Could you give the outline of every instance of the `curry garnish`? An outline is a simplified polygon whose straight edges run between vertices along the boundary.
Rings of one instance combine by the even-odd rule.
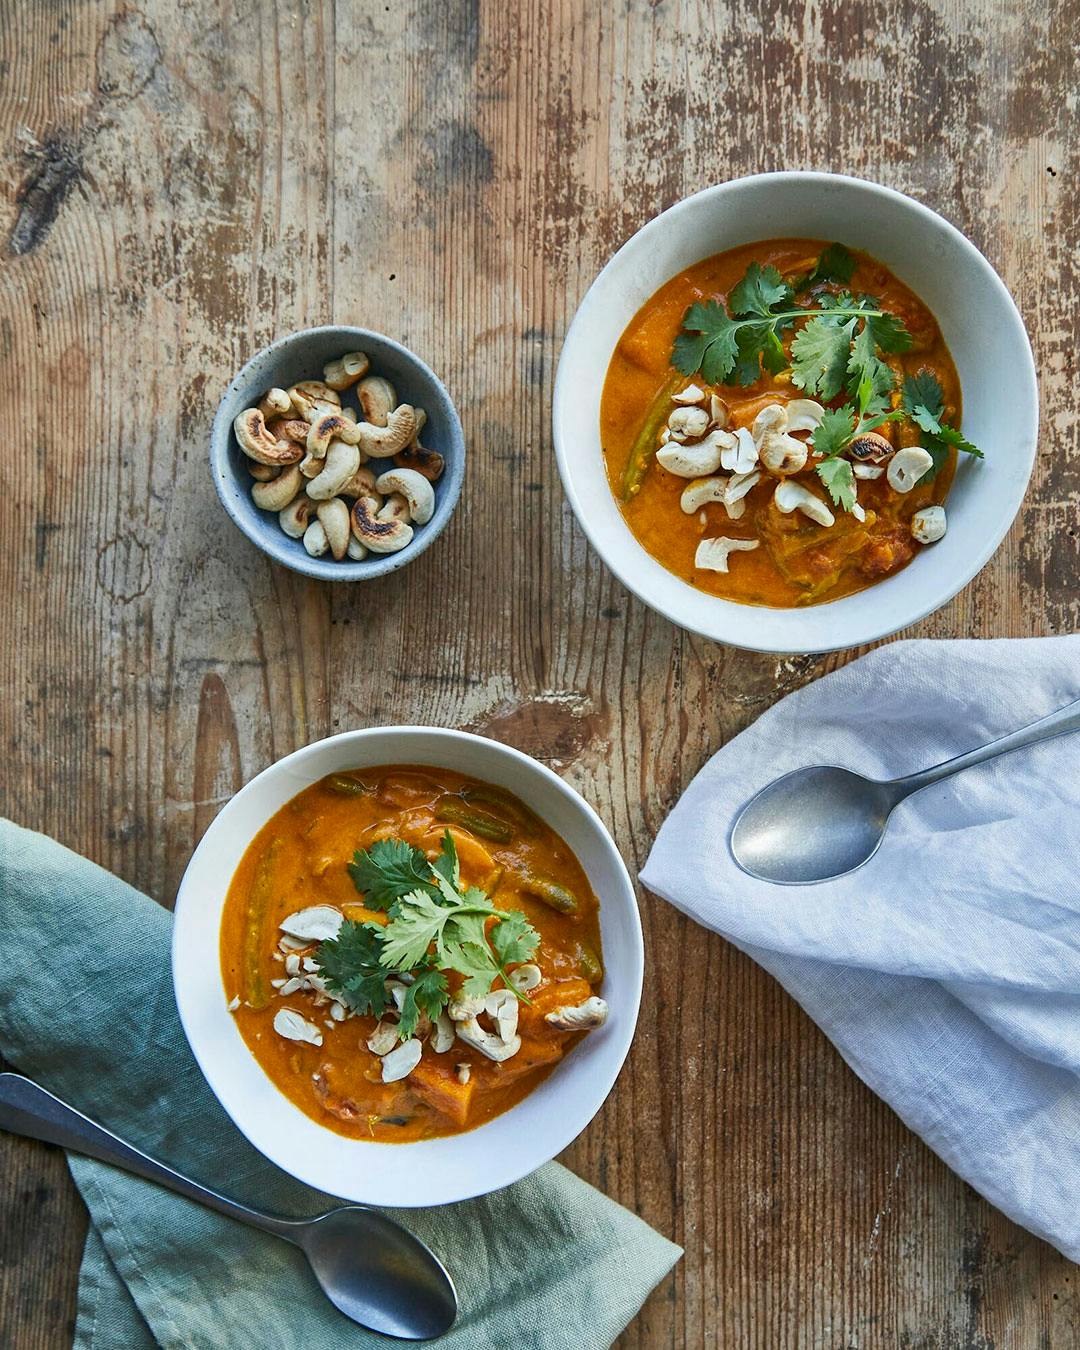
[[[672,351],[671,365],[685,377],[700,373],[708,384],[752,385],[764,376],[790,372],[790,383],[828,406],[810,441],[817,461],[813,467],[835,504],[850,512],[857,502],[852,464],[842,456],[855,439],[889,422],[908,418],[920,427],[933,464],[922,481],[930,481],[947,461],[949,448],[982,458],[982,452],[953,427],[942,422],[945,395],[931,371],[904,378],[902,394],[897,394],[897,372],[883,357],[908,352],[913,341],[901,318],[882,307],[874,296],[853,294],[845,288],[855,271],[855,258],[843,244],[829,244],[810,271],[786,278],[776,267],[752,262],[728,295],[726,307],[716,300],[700,301],[688,307]]]
[[[410,976],[399,1020],[399,1038],[406,1041],[415,1031],[421,1012],[434,1020],[449,1003],[448,971],[462,975],[461,996],[482,999],[500,977],[522,1002],[528,1001],[508,978],[508,967],[528,961],[536,952],[540,938],[522,911],[500,909],[491,904],[485,890],[462,885],[454,837],[446,830],[438,856],[432,861],[419,849],[398,838],[383,839],[356,853],[349,872],[367,907],[387,912],[388,923],[345,921],[336,939],[321,942],[314,958],[330,990],[356,1012],[380,1015],[387,1005],[384,980],[391,974]]]

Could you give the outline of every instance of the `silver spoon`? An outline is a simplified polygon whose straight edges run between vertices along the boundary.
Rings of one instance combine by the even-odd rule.
[[[805,884],[841,877],[866,863],[878,851],[893,809],[908,796],[957,773],[1009,752],[1080,729],[1080,704],[1079,700],[1017,731],[919,773],[888,781],[871,780],[851,770],[835,766],[810,766],[790,772],[763,788],[741,809],[731,833],[730,848],[737,865],[754,877],[783,884]]]
[[[324,1293],[342,1313],[365,1328],[401,1339],[422,1340],[439,1336],[452,1326],[458,1310],[456,1291],[448,1272],[425,1244],[378,1211],[357,1205],[343,1206],[309,1220],[287,1219],[259,1212],[202,1186],[136,1149],[25,1077],[12,1073],[0,1073],[0,1129],[59,1145],[136,1174],[239,1221],[293,1243],[303,1251]]]

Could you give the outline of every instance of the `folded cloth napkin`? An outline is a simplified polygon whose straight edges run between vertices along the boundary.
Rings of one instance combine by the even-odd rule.
[[[0,820],[0,1051],[14,1066],[146,1151],[243,1201],[278,1213],[315,1215],[334,1201],[290,1179],[251,1148],[217,1105],[188,1050],[175,1010],[169,968],[170,914],[126,884],[47,839]],[[91,1215],[81,1274],[75,1344],[97,1350],[137,1350],[157,1344],[177,1350],[281,1350],[387,1346],[389,1341],[352,1325],[323,1298],[300,1252],[150,1184],[76,1155],[69,1155],[69,1166]],[[396,1216],[440,1255],[454,1275],[462,1305],[458,1322],[439,1344],[450,1350],[489,1350],[492,1346],[608,1347],[681,1253],[633,1215],[554,1163],[515,1185],[479,1200],[428,1211],[399,1211]]]
[[[874,652],[781,701],[708,761],[665,822],[640,878],[647,887],[740,947],[772,973],[833,1040],[847,1062],[951,1167],[1002,1211],[1080,1261],[1080,810],[1080,735],[1066,736],[970,770],[909,799],[895,811],[881,849],[868,865],[845,878],[809,886],[785,887],[752,879],[735,866],[726,843],[737,811],[760,787],[789,770],[814,763],[837,764],[883,780],[925,768],[1034,721],[1080,696],[1080,635],[1032,640],[899,642]]]

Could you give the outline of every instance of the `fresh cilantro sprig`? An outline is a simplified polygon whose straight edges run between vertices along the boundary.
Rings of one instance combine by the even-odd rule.
[[[812,434],[811,445],[819,461],[814,469],[825,486],[834,504],[850,512],[856,503],[856,488],[852,463],[842,456],[854,440],[888,422],[897,420],[905,415],[901,409],[884,410],[887,406],[887,394],[869,366],[860,365],[853,347],[852,354],[852,378],[857,379],[854,404],[848,402],[836,408],[825,409],[821,421]],[[877,362],[888,373],[891,389],[893,376],[889,367]]]
[[[752,262],[742,280],[729,292],[727,309],[716,301],[697,302],[688,309],[673,348],[672,363],[686,377],[700,372],[707,383],[754,384],[764,370],[773,375],[791,366],[794,384],[831,401],[843,386],[851,344],[862,331],[884,351],[905,351],[912,341],[900,321],[868,296],[855,297],[845,290],[836,296],[827,292],[813,297],[813,306],[798,303],[796,295],[825,280],[846,284],[854,273],[855,259],[843,245],[835,244],[826,248],[809,274],[788,283],[776,268]],[[807,325],[794,337],[790,361],[780,336],[801,320]]]
[[[901,408],[924,432],[920,442],[932,457],[933,465],[922,481],[928,481],[940,471],[947,461],[950,447],[977,458],[983,458],[983,452],[971,442],[956,428],[942,421],[944,410],[944,393],[940,383],[931,371],[924,369],[913,375],[906,376],[902,384]]]
[[[438,856],[433,862],[420,850],[398,838],[383,839],[356,853],[348,870],[367,907],[387,912],[388,923],[345,921],[336,939],[321,943],[314,957],[330,991],[357,1012],[380,1016],[389,1004],[384,983],[395,975],[410,974],[399,1017],[399,1039],[413,1035],[422,1013],[434,1020],[449,1002],[448,970],[464,976],[460,992],[467,998],[483,998],[499,977],[523,1001],[528,1001],[508,980],[509,967],[531,959],[539,945],[539,936],[521,911],[496,908],[482,889],[462,886],[454,838],[446,830]]]

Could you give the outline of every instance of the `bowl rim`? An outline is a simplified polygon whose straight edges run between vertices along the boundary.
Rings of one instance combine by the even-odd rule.
[[[213,481],[219,499],[229,517],[245,537],[271,561],[303,575],[337,582],[377,579],[403,567],[426,550],[440,536],[456,509],[463,481],[466,447],[459,414],[445,383],[422,358],[405,345],[381,332],[352,325],[325,324],[297,329],[283,334],[256,351],[235,373],[222,394],[211,425],[208,452]],[[297,556],[283,545],[280,553],[273,551],[267,541],[251,529],[239,513],[226,487],[236,479],[229,459],[231,420],[225,413],[226,402],[237,391],[254,365],[287,349],[302,338],[340,336],[356,341],[358,347],[373,341],[393,351],[404,362],[413,366],[440,391],[445,401],[447,430],[452,453],[445,456],[444,481],[433,519],[403,550],[362,560],[329,561],[309,556],[302,548]],[[282,539],[295,542],[282,533]]]
[[[1036,365],[1026,325],[1010,292],[988,259],[963,232],[931,208],[897,189],[852,175],[814,170],[784,170],[744,175],[713,184],[675,202],[628,237],[596,275],[578,305],[564,339],[555,378],[552,409],[553,441],[561,483],[575,516],[593,549],[618,580],[649,608],[677,626],[705,638],[748,651],[771,653],[840,651],[878,641],[918,622],[950,602],[982,571],[1014,524],[1029,486],[1038,445],[1039,405]],[[925,597],[906,607],[881,605],[875,609],[876,621],[868,621],[856,635],[835,640],[828,636],[829,623],[848,596],[813,606],[784,608],[744,604],[709,595],[685,582],[646,551],[619,513],[626,540],[637,548],[628,555],[607,546],[580,497],[574,478],[572,446],[562,427],[571,410],[569,357],[579,344],[600,284],[661,230],[671,229],[678,217],[710,199],[765,183],[839,188],[882,197],[913,213],[927,229],[945,235],[967,258],[1004,309],[1010,324],[1009,338],[1018,357],[1016,399],[1030,411],[1025,463],[1021,462],[1014,503],[1002,513],[997,525],[942,586],[926,586]],[[764,615],[820,616],[823,641],[801,647],[754,635],[754,617]],[[633,564],[643,558],[660,567],[680,584],[687,600],[677,614],[650,597]],[[669,277],[655,284],[654,294]],[[871,594],[873,586],[855,595]],[[605,380],[611,353],[602,373]],[[907,567],[892,579],[904,577]]]
[[[629,872],[611,834],[597,812],[580,793],[542,762],[506,743],[452,728],[402,724],[351,729],[310,743],[269,764],[240,788],[215,817],[192,853],[178,887],[171,940],[170,965],[175,1003],[189,1048],[215,1099],[248,1142],[283,1171],[316,1189],[358,1202],[404,1208],[427,1207],[458,1202],[496,1191],[527,1176],[566,1149],[598,1114],[621,1072],[636,1031],[644,979],[644,943],[637,895]],[[317,1163],[307,1164],[245,1114],[243,1091],[230,1080],[228,1053],[218,1056],[197,1028],[202,1002],[184,976],[193,961],[206,958],[187,942],[187,916],[200,902],[190,891],[192,870],[200,851],[212,848],[246,798],[256,797],[268,780],[338,747],[405,733],[449,746],[472,742],[546,781],[588,824],[614,880],[611,893],[603,899],[604,912],[615,913],[628,941],[630,968],[619,981],[618,1018],[608,1022],[609,1062],[606,1072],[579,1073],[578,1094],[562,1111],[547,1111],[550,1130],[532,1132],[517,1150],[502,1149],[493,1154],[483,1182],[454,1185],[455,1168],[443,1168],[449,1177],[425,1178],[424,1194],[403,1196],[368,1186],[357,1192],[350,1174],[341,1186],[329,1187]],[[309,1116],[312,1125],[345,1146],[371,1151],[372,1161],[386,1148],[405,1159],[411,1149],[435,1143],[451,1149],[457,1139],[472,1139],[513,1113],[514,1107],[469,1131],[401,1145],[346,1137],[330,1131]],[[287,1109],[301,1111],[277,1087],[245,1045],[244,1049]],[[220,932],[220,915],[235,868],[223,884],[214,919],[215,930]],[[215,949],[213,966],[220,980],[220,960]],[[543,1083],[557,1082],[562,1064]],[[540,1148],[527,1149],[528,1137],[540,1143]],[[575,1062],[571,1056],[564,1067],[567,1076]],[[222,1009],[226,1008],[224,986],[220,987]]]

